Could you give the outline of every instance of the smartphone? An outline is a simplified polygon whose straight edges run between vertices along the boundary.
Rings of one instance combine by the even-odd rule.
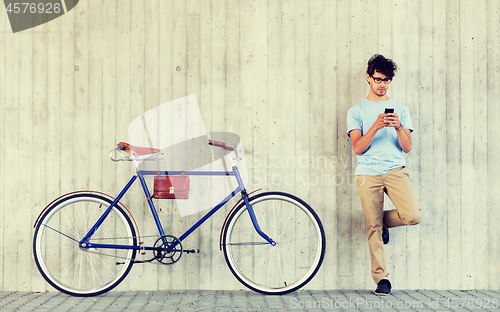
[[[390,113],[394,113],[394,108],[385,108],[385,112],[383,113],[387,114]]]

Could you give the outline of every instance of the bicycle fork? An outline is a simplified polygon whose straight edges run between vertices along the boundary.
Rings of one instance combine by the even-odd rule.
[[[233,168],[233,172],[235,172],[235,176],[237,180],[239,187],[241,190],[242,198],[246,206],[253,225],[256,231],[262,238],[268,242],[273,246],[275,246],[276,242],[270,238],[267,234],[262,231],[257,221],[254,210],[249,201],[248,195],[245,188],[243,183],[239,174],[238,168],[235,165]]]

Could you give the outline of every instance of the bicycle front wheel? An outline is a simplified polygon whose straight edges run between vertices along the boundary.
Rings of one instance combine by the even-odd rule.
[[[325,252],[325,236],[323,227],[319,218],[309,205],[295,196],[279,192],[267,192],[256,195],[249,199],[259,225],[263,232],[277,243],[274,247],[266,241],[255,231],[244,201],[231,213],[225,227],[223,237],[223,250],[226,261],[233,275],[243,284],[250,289],[263,294],[280,295],[294,291],[306,285],[317,273],[322,263]]]
[[[117,286],[126,276],[130,272],[137,251],[130,249],[104,249],[80,248],[79,243],[110,205],[113,200],[102,195],[89,192],[79,192],[64,196],[53,203],[43,214],[37,224],[34,235],[33,247],[35,262],[41,274],[48,283],[61,292],[75,296],[95,296],[106,292]],[[128,215],[121,206],[115,205],[105,220],[92,236],[88,243],[136,246],[137,242],[135,229]]]

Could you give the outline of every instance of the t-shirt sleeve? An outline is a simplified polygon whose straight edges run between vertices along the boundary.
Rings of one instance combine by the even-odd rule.
[[[403,129],[408,129],[412,132],[414,131],[409,110],[406,106],[403,111],[403,113],[400,119],[400,121],[403,127]]]
[[[357,129],[362,130],[362,122],[360,117],[359,110],[357,110],[353,107],[348,110],[347,117],[347,134],[350,138],[350,131]]]

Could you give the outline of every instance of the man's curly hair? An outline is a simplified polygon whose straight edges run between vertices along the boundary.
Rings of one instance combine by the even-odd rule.
[[[375,71],[379,72],[384,75],[388,78],[392,79],[395,75],[398,69],[396,64],[392,60],[385,57],[379,54],[374,54],[368,62],[367,73],[371,77],[375,72]]]

